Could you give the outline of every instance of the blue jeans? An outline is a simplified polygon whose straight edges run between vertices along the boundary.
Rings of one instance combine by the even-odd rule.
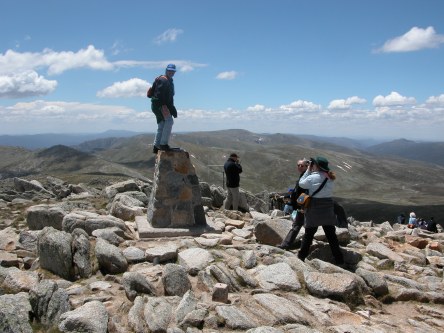
[[[159,145],[168,145],[169,138],[171,134],[173,124],[174,124],[173,118],[170,114],[166,119],[158,123],[158,127],[154,142],[154,146],[159,147],[161,146]]]
[[[293,211],[293,207],[290,205],[286,204],[284,207],[283,212],[287,215],[288,213],[288,215],[292,213]]]

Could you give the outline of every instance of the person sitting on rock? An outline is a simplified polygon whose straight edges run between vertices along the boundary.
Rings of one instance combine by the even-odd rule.
[[[288,193],[285,195],[283,199],[285,203],[285,205],[283,209],[284,214],[286,215],[290,215],[293,211],[293,206],[291,203],[291,194],[293,191],[293,189],[291,187],[289,190],[288,188]]]
[[[412,229],[417,227],[418,226],[417,222],[418,223],[416,216],[417,215],[413,212],[411,212],[409,216],[408,228]]]
[[[418,223],[418,227],[421,229],[422,229],[426,230],[427,228],[427,223],[424,218],[420,218]]]
[[[428,223],[427,224],[427,230],[431,232],[438,233],[437,225],[434,219],[434,217],[431,217]]]
[[[291,246],[297,237],[304,223],[304,213],[297,204],[297,200],[298,196],[302,193],[307,193],[307,190],[299,186],[299,182],[303,175],[307,169],[310,162],[304,158],[297,161],[297,168],[299,176],[296,182],[295,186],[290,195],[290,203],[292,210],[298,210],[296,217],[294,221],[290,230],[281,244],[276,246],[287,251]]]

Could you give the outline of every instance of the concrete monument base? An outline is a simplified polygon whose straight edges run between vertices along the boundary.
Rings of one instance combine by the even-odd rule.
[[[160,151],[156,157],[156,163],[153,182],[153,187],[148,205],[146,217],[142,216],[136,217],[136,223],[138,228],[139,238],[177,237],[178,236],[194,236],[209,232],[213,233],[218,232],[207,218],[203,210],[199,181],[195,169],[190,160],[189,152],[178,149],[170,151]]]
[[[215,226],[210,219],[207,219],[206,225],[201,225],[178,228],[179,227],[169,228],[161,228],[153,227],[148,221],[146,216],[136,216],[135,220],[137,227],[138,231],[139,239],[156,238],[169,237],[192,236],[198,236],[204,233],[222,233],[222,230],[216,227]]]

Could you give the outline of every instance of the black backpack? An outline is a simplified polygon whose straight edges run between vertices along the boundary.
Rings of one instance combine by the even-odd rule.
[[[153,85],[149,88],[147,92],[147,96],[148,98],[152,98],[154,95],[156,83],[159,78],[163,76],[163,77],[168,78],[164,75],[163,75],[156,77],[156,78],[153,83]]]
[[[348,224],[347,217],[345,210],[340,204],[335,201],[334,202],[334,213],[336,216],[337,223],[336,226],[340,228],[348,228]]]

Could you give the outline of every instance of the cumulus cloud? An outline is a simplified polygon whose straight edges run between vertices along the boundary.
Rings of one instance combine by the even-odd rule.
[[[88,103],[37,100],[30,102],[21,102],[9,107],[0,107],[0,114],[4,120],[8,121],[23,122],[32,122],[36,121],[40,124],[45,124],[46,119],[57,117],[60,122],[61,127],[65,121],[65,127],[67,124],[72,125],[86,119],[111,119],[131,117],[135,114],[134,110],[124,106],[108,105],[104,105]]]
[[[247,110],[248,111],[255,111],[253,112],[263,111],[265,110],[265,106],[264,105],[256,104],[256,105],[248,107]]]
[[[322,110],[321,109],[321,105],[319,105],[309,101],[299,100],[298,100],[286,105],[281,105],[280,108],[281,110],[292,111],[309,111],[309,112]]]
[[[227,72],[222,72],[217,75],[216,78],[216,79],[223,80],[231,80],[235,79],[238,75],[239,74],[235,71],[225,71]]]
[[[373,105],[377,107],[390,106],[394,106],[399,105],[397,106],[416,104],[416,99],[413,97],[407,97],[403,96],[396,92],[391,92],[389,95],[385,96],[380,95],[376,96],[373,100]]]
[[[79,133],[105,131],[111,129],[133,129],[140,125],[139,130],[144,130],[136,111],[128,107],[115,105],[106,105],[87,103],[55,101],[50,102],[41,100],[30,102],[23,102],[7,107],[0,106],[0,132],[13,134],[24,133]]]
[[[176,41],[177,37],[184,32],[183,31],[182,29],[177,29],[173,28],[165,31],[154,39],[155,43],[160,44],[162,44],[168,42],[172,42]]]
[[[97,97],[104,98],[121,98],[138,97],[142,97],[146,96],[147,90],[151,85],[146,81],[138,78],[133,78],[126,81],[116,82],[110,86],[98,92],[97,93]]]
[[[328,109],[333,110],[347,110],[351,108],[353,104],[365,104],[367,101],[364,99],[357,96],[353,96],[346,99],[340,99],[334,100],[329,103]]]
[[[407,52],[430,48],[436,48],[444,43],[444,35],[437,34],[433,27],[431,25],[425,29],[420,28],[416,27],[411,28],[408,32],[401,36],[396,37],[385,42],[383,46],[377,51],[382,52],[388,53],[393,52]]]
[[[108,71],[122,68],[139,67],[164,70],[168,63],[175,63],[181,72],[188,72],[207,65],[184,60],[145,61],[123,60],[112,62],[108,61],[103,50],[96,49],[93,45],[89,46],[76,52],[68,51],[57,52],[50,49],[45,49],[41,52],[17,52],[13,50],[8,50],[3,54],[0,53],[0,98],[8,98],[25,97],[48,94],[56,88],[58,82],[49,80],[37,73],[46,70],[47,75],[59,75],[69,70],[85,68],[93,70],[99,70]]]
[[[8,76],[6,75],[0,75],[0,98],[19,98],[31,96],[39,96],[48,94],[54,91],[57,86],[57,81],[51,80],[47,80],[43,77],[38,75],[35,71],[27,71],[23,72],[12,74]]]
[[[107,60],[103,50],[96,49],[93,45],[89,45],[86,49],[82,49],[76,52],[68,51],[56,52],[50,49],[45,49],[41,52],[26,52],[22,53],[11,50],[7,50],[4,54],[0,54],[0,75],[9,75],[12,73],[23,72],[29,70],[33,70],[46,69],[48,75],[59,75],[66,71],[75,69],[86,68],[94,70],[101,70],[108,71],[120,68],[138,67],[142,67],[154,69],[165,69],[168,63],[174,63],[178,66],[180,71],[190,71],[199,67],[206,67],[207,65],[184,60],[145,61],[126,60],[122,60],[111,62]]]
[[[338,135],[338,129],[343,136],[358,135],[372,135],[376,137],[386,135],[405,137],[414,124],[415,128],[427,128],[420,133],[423,138],[442,138],[442,129],[444,125],[444,94],[430,97],[422,105],[408,104],[377,105],[370,108],[357,106],[352,109],[339,112],[329,112],[328,108],[310,101],[298,100],[285,105],[272,107],[257,104],[241,110],[237,109],[212,110],[202,109],[178,109],[180,120],[175,126],[177,131],[228,129],[233,128],[233,124],[240,124],[241,128],[257,132],[306,133],[317,133],[321,130],[324,135]],[[28,133],[61,132],[94,132],[110,129],[130,129],[136,131],[156,131],[156,123],[153,113],[147,110],[135,110],[126,106],[55,101],[57,102],[40,101],[18,103],[7,107],[0,105],[0,132],[13,134],[22,129]],[[360,101],[360,99],[349,98],[348,103]],[[397,94],[392,93],[384,98],[388,100]],[[398,94],[397,100],[409,99]]]
[[[86,49],[82,49],[76,52],[68,51],[56,52],[50,49],[45,49],[41,52],[27,52],[21,53],[11,50],[7,50],[4,55],[0,55],[0,74],[6,74],[29,70],[36,70],[42,68],[47,68],[48,75],[58,75],[68,70],[82,68],[88,68],[96,70],[111,70],[115,66],[107,60],[103,50],[98,50],[90,44]]]
[[[444,107],[444,94],[442,94],[438,96],[431,96],[426,100],[426,104],[432,105],[435,106],[440,106]]]

